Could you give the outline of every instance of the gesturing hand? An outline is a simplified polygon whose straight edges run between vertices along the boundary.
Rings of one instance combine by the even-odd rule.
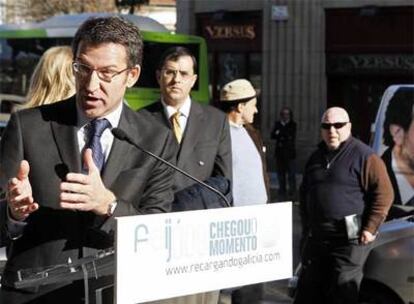
[[[34,200],[32,194],[32,190],[30,182],[28,177],[30,169],[29,163],[24,159],[20,164],[17,176],[9,180],[6,196],[11,217],[16,220],[21,221],[28,217],[31,213],[37,210],[39,206]]]
[[[115,195],[109,190],[105,186],[102,181],[99,170],[94,163],[92,156],[92,149],[86,149],[84,156],[84,163],[88,170],[88,175],[77,173],[68,173],[66,176],[66,181],[61,183],[60,204],[62,208],[83,211],[91,211],[99,215],[103,215],[107,213],[108,207],[111,202],[115,201]]]

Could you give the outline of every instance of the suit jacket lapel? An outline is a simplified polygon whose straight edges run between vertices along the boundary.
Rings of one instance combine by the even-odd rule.
[[[51,120],[51,127],[53,135],[64,165],[67,167],[68,172],[81,172],[81,159],[79,151],[79,145],[77,140],[76,129],[77,114],[76,113],[76,103],[74,98],[72,98],[67,102],[60,102],[61,106],[57,108],[59,120]]]
[[[198,104],[192,100],[191,104],[190,113],[188,118],[183,140],[182,140],[177,163],[179,167],[183,165],[182,163],[187,161],[189,156],[193,151],[194,146],[198,143],[198,138],[199,138],[198,134],[201,128],[203,128],[205,118],[203,115],[203,111],[202,107]]]
[[[147,109],[151,114],[152,112],[153,117],[172,131],[172,126],[170,121],[165,113],[164,107],[163,106],[160,100],[158,100],[158,101],[150,105]],[[180,153],[181,147],[183,145],[180,145],[177,155],[177,159],[178,158]]]
[[[187,123],[183,139],[180,146],[177,156],[177,165],[181,167],[183,162],[187,161],[188,157],[192,152],[194,147],[197,143],[199,138],[198,133],[203,126],[205,118],[203,114],[203,108],[197,103],[191,100],[191,105],[190,112]],[[165,114],[161,101],[158,101],[153,104],[149,106],[148,110],[152,113],[155,118],[166,126],[171,129],[172,128],[171,124]]]
[[[108,158],[102,173],[102,178],[104,183],[107,187],[111,186],[120,172],[124,170],[125,159],[131,151],[131,149],[135,149],[132,145],[125,141],[114,138],[110,154]],[[130,114],[134,112],[125,105],[124,104],[119,124],[119,128],[123,130],[128,134],[139,134],[133,121],[129,119]]]
[[[149,110],[157,120],[163,124],[167,127],[171,129],[171,124],[168,118],[169,117],[166,117],[164,109],[160,100],[159,100],[152,105],[151,104],[151,109]]]

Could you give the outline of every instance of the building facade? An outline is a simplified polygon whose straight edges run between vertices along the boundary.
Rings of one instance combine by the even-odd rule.
[[[4,22],[5,8],[5,4],[6,4],[5,0],[0,0],[0,24],[3,24]]]
[[[305,161],[319,140],[319,123],[321,115],[327,106],[343,106],[349,111],[353,125],[354,135],[368,143],[370,126],[374,119],[380,96],[388,85],[396,83],[414,83],[414,5],[413,0],[228,0],[177,0],[177,31],[205,36],[209,50],[211,92],[213,101],[217,100],[219,88],[229,80],[242,77],[250,79],[260,91],[258,126],[261,130],[268,150],[268,160],[271,169],[275,170],[273,157],[274,143],[269,137],[282,105],[292,107],[298,126],[298,172],[302,169]]]

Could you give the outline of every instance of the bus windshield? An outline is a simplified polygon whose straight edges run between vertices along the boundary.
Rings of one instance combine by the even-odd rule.
[[[48,48],[58,45],[70,45],[72,38],[68,37],[46,38],[31,38],[19,39],[15,38],[5,39],[0,39],[0,93],[22,96],[26,95],[30,79],[34,69],[41,56]],[[142,67],[142,72],[139,80],[135,86],[142,88],[158,89],[158,84],[156,80],[155,71],[157,67],[160,56],[172,43],[168,43],[149,41],[144,41],[144,51]],[[195,56],[199,63],[199,45],[195,43],[184,44],[172,44],[177,46],[179,45],[184,46],[190,50]],[[198,91],[198,81],[193,88]]]

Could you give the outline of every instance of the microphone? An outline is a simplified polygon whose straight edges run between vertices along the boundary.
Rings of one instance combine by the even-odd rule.
[[[114,137],[120,140],[125,141],[132,145],[141,151],[150,156],[156,159],[174,170],[179,172],[189,178],[218,195],[225,203],[227,207],[231,207],[230,203],[225,196],[225,195],[213,187],[200,180],[183,170],[169,162],[149,151],[143,148],[139,145],[123,130],[119,128],[112,128],[112,133]]]

